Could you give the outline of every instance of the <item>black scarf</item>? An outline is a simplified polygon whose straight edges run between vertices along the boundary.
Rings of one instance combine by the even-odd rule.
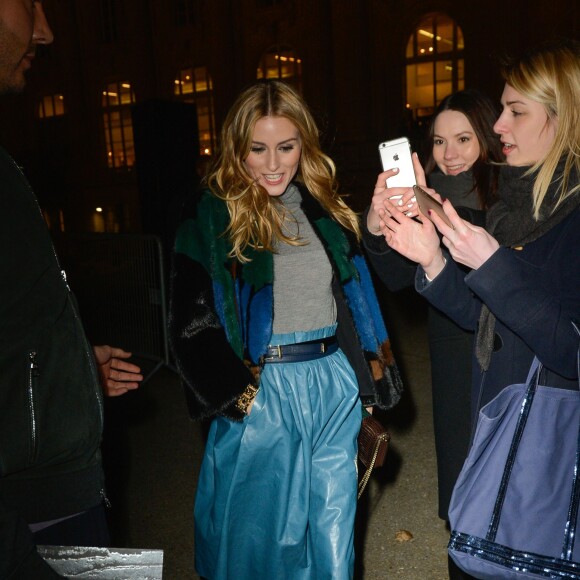
[[[445,175],[440,170],[436,170],[428,176],[428,180],[430,187],[434,188],[439,194],[450,200],[454,207],[467,207],[473,209],[480,209],[480,206],[472,171],[470,170],[462,172],[457,175]]]
[[[500,200],[487,212],[486,230],[497,239],[500,245],[508,247],[519,247],[536,240],[545,234],[569,215],[580,205],[580,195],[578,191],[566,198],[564,202],[556,207],[560,191],[560,185],[564,169],[564,160],[561,160],[555,172],[556,177],[550,185],[540,209],[540,216],[538,220],[534,219],[532,192],[537,173],[524,175],[530,167],[517,167],[503,166],[500,171],[498,192]],[[495,317],[483,303],[481,311],[475,349],[477,359],[483,372],[489,368],[495,333]],[[578,174],[573,170],[568,183],[568,190],[578,184]]]

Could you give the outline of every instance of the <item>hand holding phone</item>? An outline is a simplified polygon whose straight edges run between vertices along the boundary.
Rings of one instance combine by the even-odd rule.
[[[399,187],[411,187],[416,184],[416,180],[412,162],[411,149],[409,141],[405,136],[394,140],[384,142],[379,145],[379,149],[383,170],[384,171],[395,168],[399,170],[397,175],[388,178],[386,184],[388,188]]]
[[[414,185],[413,188],[417,202],[422,213],[427,217],[429,217],[429,210],[434,211],[448,226],[453,228],[453,226],[446,214],[441,203],[417,185]]]

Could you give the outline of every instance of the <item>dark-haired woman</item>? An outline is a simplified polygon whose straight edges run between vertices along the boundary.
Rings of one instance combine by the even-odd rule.
[[[464,218],[478,225],[484,225],[486,210],[495,202],[499,167],[493,164],[502,161],[501,144],[492,127],[499,113],[490,98],[476,90],[469,89],[446,96],[436,110],[429,130],[429,154],[425,167],[430,186],[452,201]],[[473,344],[473,332],[462,329],[443,313],[430,306],[428,324],[433,401],[433,416],[438,475],[439,516],[446,521],[451,494],[467,453],[471,431],[470,411],[471,355]],[[387,188],[374,195],[368,214],[368,229],[362,234],[370,260],[379,276],[388,288],[395,291],[413,285],[417,265],[389,248],[378,228],[378,212],[385,198],[401,194],[400,188]],[[450,572],[452,578],[461,578],[454,575]]]

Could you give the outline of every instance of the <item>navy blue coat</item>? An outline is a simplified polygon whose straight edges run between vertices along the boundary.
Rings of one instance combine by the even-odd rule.
[[[501,247],[482,266],[466,275],[449,256],[444,270],[431,282],[427,282],[423,269],[418,267],[416,279],[416,290],[465,329],[476,330],[483,301],[496,317],[494,349],[488,370],[483,373],[475,358],[473,362],[473,408],[474,414],[508,385],[525,381],[535,353],[546,368],[544,384],[556,387],[578,389],[577,355],[579,340],[570,321],[580,322],[580,207],[543,236],[519,249]]]

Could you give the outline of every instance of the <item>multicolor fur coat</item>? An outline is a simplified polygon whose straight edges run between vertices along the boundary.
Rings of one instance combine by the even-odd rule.
[[[242,418],[234,403],[249,383],[259,384],[260,359],[269,344],[273,326],[273,255],[266,251],[247,251],[250,262],[243,264],[227,255],[232,247],[224,233],[228,224],[229,216],[225,203],[207,190],[185,210],[185,218],[177,231],[171,275],[171,297],[169,321],[170,342],[175,361],[186,388],[191,416],[195,419],[219,415],[238,420]],[[402,390],[401,379],[391,351],[390,343],[366,263],[355,237],[333,220],[303,186],[297,184],[301,190],[303,211],[322,242],[334,271],[333,292],[336,301],[338,325],[337,334],[339,344],[355,371],[363,404],[388,409],[398,403]]]

